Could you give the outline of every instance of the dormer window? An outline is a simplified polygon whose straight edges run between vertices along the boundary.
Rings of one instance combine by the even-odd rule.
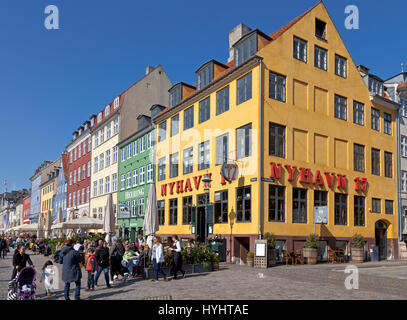
[[[179,84],[171,89],[169,93],[170,101],[170,108],[171,108],[177,105],[181,102],[181,84]]]
[[[209,62],[203,66],[196,72],[197,76],[197,89],[199,90],[201,89],[210,83],[213,79],[213,69],[214,67],[213,62]]]
[[[316,19],[315,22],[315,35],[320,38],[325,39],[326,39],[326,23],[318,19]]]
[[[110,105],[107,105],[105,109],[105,117],[107,117],[110,113]]]
[[[235,60],[235,65],[236,67],[242,64],[254,56],[257,50],[257,33],[253,32],[250,36],[242,38],[245,40],[239,40],[235,46],[235,50],[234,54]]]
[[[84,128],[85,131],[89,129],[88,128],[89,126],[87,122],[85,125],[85,130]]]
[[[369,77],[369,91],[372,93],[377,94],[381,96],[383,96],[383,83],[379,81],[378,80],[371,77]]]
[[[94,125],[94,117],[91,118],[91,122],[90,126],[93,127]]]
[[[98,115],[97,120],[97,121],[99,124],[102,120],[102,113],[101,111]]]
[[[119,105],[119,97],[116,97],[114,100],[114,109],[115,111],[118,107]]]

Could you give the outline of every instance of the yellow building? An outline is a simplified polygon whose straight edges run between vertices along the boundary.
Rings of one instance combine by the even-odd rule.
[[[170,89],[170,106],[154,118],[157,128],[157,192],[160,226],[158,234],[167,237],[177,233],[182,239],[195,238],[202,241],[208,236],[217,235],[226,238],[230,261],[245,262],[247,253],[254,250],[254,240],[268,232],[276,235],[278,248],[293,251],[302,248],[306,237],[315,231],[320,237],[320,255],[325,259],[328,245],[333,248],[344,248],[349,254],[351,238],[357,232],[365,237],[367,253],[372,245],[378,244],[382,258],[397,257],[397,198],[395,157],[396,149],[395,123],[397,106],[384,98],[371,97],[358,69],[341,39],[323,3],[319,2],[312,8],[269,36],[257,29],[251,30],[241,24],[230,33],[230,61],[225,65],[214,60],[209,61],[197,70],[197,87],[180,83]],[[207,171],[212,180],[207,203],[202,179]],[[325,223],[314,226],[314,212],[327,216]],[[372,128],[373,119],[376,115],[372,108],[379,111],[379,128]],[[227,182],[220,176],[221,167],[224,177],[231,178]]]
[[[43,225],[45,230],[47,230],[49,226],[47,226],[48,216],[49,214],[50,222],[51,226],[53,219],[52,213],[53,214],[54,199],[57,189],[57,183],[58,177],[57,170],[61,163],[61,159],[59,159],[53,163],[54,166],[52,171],[49,172],[45,181],[40,186],[41,197],[40,200],[41,202],[40,213],[42,220]],[[40,237],[44,236],[45,238],[49,238],[51,234],[48,230],[44,232],[44,234],[38,236]]]

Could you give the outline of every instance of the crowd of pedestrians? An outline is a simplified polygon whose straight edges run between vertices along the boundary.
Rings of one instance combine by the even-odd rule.
[[[64,284],[64,298],[70,301],[70,294],[71,284],[75,284],[75,299],[79,300],[80,296],[82,273],[82,267],[87,275],[87,287],[85,291],[95,291],[95,286],[99,286],[98,281],[103,272],[106,286],[111,289],[113,283],[121,279],[122,283],[143,273],[143,269],[151,258],[155,278],[151,280],[157,282],[160,274],[166,282],[168,275],[161,269],[164,262],[164,253],[163,246],[159,237],[154,237],[152,249],[148,247],[143,236],[139,235],[134,243],[130,243],[128,239],[123,242],[117,237],[113,237],[111,246],[106,241],[100,240],[96,243],[85,239],[84,242],[68,240],[63,244],[59,242],[55,245],[54,263],[62,264],[62,280]],[[19,237],[15,239],[7,239],[3,237],[0,241],[0,254],[7,253],[10,244],[14,247],[12,280],[16,277],[17,273],[28,265],[34,267],[30,257],[26,252],[27,247],[34,253],[41,253],[45,256],[51,256],[51,247],[46,241],[39,244],[33,239],[26,237]],[[173,255],[173,262],[171,270],[173,274],[173,279],[177,279],[178,271],[185,277],[185,272],[182,268],[181,246],[178,237],[174,235],[170,249]],[[44,285],[47,297],[51,295],[53,268],[53,261],[47,260],[43,267],[40,282],[44,281]]]

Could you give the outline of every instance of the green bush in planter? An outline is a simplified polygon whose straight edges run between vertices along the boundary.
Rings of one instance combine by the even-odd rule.
[[[311,234],[307,236],[305,244],[304,243],[304,248],[318,249],[318,235],[316,234]]]
[[[358,234],[354,234],[352,238],[351,248],[364,248],[364,237],[362,235]]]
[[[254,257],[254,252],[250,252],[252,251],[248,252],[247,257],[249,259],[253,259]]]
[[[268,249],[275,249],[276,243],[276,239],[273,233],[270,234],[268,231],[263,237],[263,238],[268,241],[267,242]]]

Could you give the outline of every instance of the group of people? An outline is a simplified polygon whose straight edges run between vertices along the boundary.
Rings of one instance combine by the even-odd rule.
[[[54,263],[58,263],[62,264],[62,280],[65,284],[64,291],[64,299],[71,300],[69,295],[71,283],[75,283],[75,299],[80,299],[80,292],[83,267],[87,273],[87,287],[86,291],[94,291],[100,277],[103,272],[107,288],[110,288],[114,281],[122,277],[122,282],[126,282],[129,277],[134,278],[141,273],[149,258],[149,251],[151,254],[151,260],[154,272],[154,277],[152,281],[157,282],[160,274],[167,282],[167,274],[162,270],[162,266],[165,260],[164,250],[160,237],[154,237],[151,250],[147,245],[142,235],[139,235],[135,242],[131,243],[126,239],[123,243],[119,237],[113,237],[111,246],[105,241],[99,239],[98,243],[93,241],[85,240],[81,244],[78,240],[75,244],[72,240],[67,240],[64,244],[59,242],[55,245]],[[33,263],[30,257],[25,250],[30,247],[28,239],[18,238],[15,242],[13,260],[13,270],[12,279],[15,279],[17,273],[28,265],[34,267]],[[173,236],[170,249],[173,255],[173,261],[171,270],[173,274],[173,279],[176,279],[179,272],[185,277],[185,272],[182,268],[182,264],[181,245],[177,236]],[[47,296],[51,295],[51,279],[54,274],[52,270],[53,262],[49,259],[43,266],[40,281],[44,281]],[[46,256],[51,255],[47,249],[51,247],[45,242],[43,242],[44,249],[42,253]],[[0,248],[3,248],[2,243],[2,239],[0,239]]]

